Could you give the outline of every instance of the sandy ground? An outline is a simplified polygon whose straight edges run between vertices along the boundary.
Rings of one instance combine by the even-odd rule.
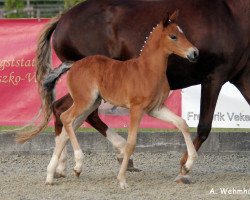
[[[204,200],[209,199],[221,199],[225,200],[250,199],[250,173],[249,156],[243,155],[200,155],[191,173],[193,183],[189,185],[176,184],[173,180],[178,173],[179,168],[178,164],[180,155],[179,153],[172,152],[164,154],[137,153],[134,155],[135,165],[141,169],[141,172],[131,172],[127,173],[127,181],[130,187],[125,191],[120,189],[116,180],[116,176],[118,172],[118,164],[113,154],[85,154],[84,170],[80,177],[76,178],[73,174],[72,170],[73,166],[73,158],[69,158],[66,178],[57,179],[54,186],[47,186],[44,184],[46,175],[46,168],[50,159],[50,155],[0,155],[0,200],[7,200],[11,199],[20,200],[46,200],[51,199],[55,200],[78,199],[124,199],[128,200],[163,199],[184,199],[193,200],[200,199]],[[245,189],[249,190],[249,194],[221,194],[220,189]],[[213,188],[216,194],[209,194]]]

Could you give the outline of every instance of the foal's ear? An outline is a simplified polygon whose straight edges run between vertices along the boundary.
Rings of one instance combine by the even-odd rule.
[[[174,22],[177,18],[179,15],[179,9],[178,9],[173,12],[175,13],[173,13],[169,16],[169,20],[172,22]]]
[[[179,14],[179,10],[177,10],[179,9],[175,10],[170,16],[169,11],[166,16],[163,20],[163,23],[164,27],[168,26],[168,25],[176,20]]]
[[[168,14],[164,17],[162,23],[163,21],[163,26],[165,27],[169,25],[170,22],[171,24],[170,18],[169,20],[170,15],[168,11],[167,13]]]

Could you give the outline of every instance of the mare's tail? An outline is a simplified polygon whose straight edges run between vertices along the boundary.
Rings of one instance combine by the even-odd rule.
[[[23,143],[29,140],[34,137],[42,131],[47,125],[49,123],[52,112],[52,104],[54,100],[54,94],[53,90],[48,91],[43,88],[43,82],[44,78],[51,70],[51,48],[50,41],[52,34],[56,27],[59,21],[60,17],[59,16],[52,19],[47,25],[43,31],[40,36],[36,53],[36,78],[38,85],[38,91],[42,101],[42,104],[40,110],[33,120],[29,124],[22,128],[14,130],[17,133],[16,138],[17,143]],[[35,125],[34,122],[40,117],[42,121]]]

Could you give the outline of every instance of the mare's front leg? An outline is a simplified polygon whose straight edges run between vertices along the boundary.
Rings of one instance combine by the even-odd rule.
[[[119,173],[117,177],[118,180],[121,188],[124,189],[128,187],[127,183],[126,182],[126,175],[125,175],[130,158],[130,157],[133,153],[136,145],[137,133],[138,128],[143,114],[143,109],[140,107],[131,107],[130,110],[130,126],[129,128],[127,142],[125,148],[124,156],[120,169]]]
[[[216,74],[218,75],[214,75],[213,79],[209,77],[205,79],[201,87],[200,116],[198,128],[197,133],[197,135],[193,142],[195,148],[197,152],[201,146],[206,140],[208,137],[211,130],[213,117],[214,112],[216,104],[221,88],[225,81],[221,79],[224,77],[220,74]],[[180,162],[181,167],[180,171],[184,171],[183,170],[187,161],[188,154],[185,152]],[[179,179],[181,180],[177,180],[177,182],[182,183],[186,183],[186,179]]]
[[[250,106],[250,58],[249,58],[240,76],[238,76],[231,81],[230,82],[234,84],[239,90],[241,92],[245,99],[248,103]]]
[[[185,120],[178,116],[167,108],[167,107],[163,105],[161,108],[157,108],[148,113],[152,116],[154,117],[171,123],[175,125],[182,133],[184,137],[185,142],[187,147],[188,156],[187,161],[183,167],[183,169],[179,175],[179,177],[187,179],[187,177],[185,176],[190,170],[196,157],[197,157],[197,154],[190,135],[187,124],[186,124]]]

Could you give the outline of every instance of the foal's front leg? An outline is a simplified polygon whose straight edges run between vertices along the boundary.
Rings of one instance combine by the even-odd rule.
[[[117,177],[117,178],[122,189],[124,189],[128,187],[127,183],[126,182],[126,175],[125,175],[128,165],[130,157],[133,153],[136,145],[137,133],[138,128],[143,114],[143,109],[139,107],[132,107],[130,110],[130,126],[129,128],[127,142],[125,148],[124,156],[120,169],[119,173]]]
[[[148,114],[156,118],[160,119],[164,121],[167,121],[175,125],[182,133],[184,137],[185,142],[187,147],[188,157],[187,161],[183,167],[180,174],[179,175],[176,179],[176,181],[177,183],[179,179],[184,179],[188,182],[190,182],[190,181],[186,175],[190,170],[193,164],[193,163],[197,156],[197,153],[193,144],[190,134],[188,130],[188,127],[185,121],[185,120],[178,116],[167,108],[164,104],[161,108],[157,109],[155,109]]]

